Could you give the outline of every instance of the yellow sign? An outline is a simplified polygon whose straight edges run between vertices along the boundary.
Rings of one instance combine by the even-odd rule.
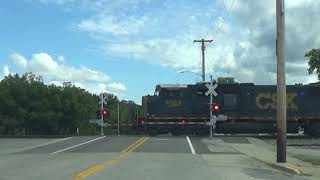
[[[277,97],[276,93],[259,93],[256,97],[256,106],[260,109],[265,110],[270,109],[275,110],[277,107]],[[294,99],[297,95],[297,93],[287,93],[286,104],[287,102],[287,109],[289,110],[296,111],[298,110],[298,106],[294,103]]]
[[[167,106],[171,108],[176,107],[182,106],[181,105],[181,100],[169,99],[170,100],[166,100],[165,102]]]

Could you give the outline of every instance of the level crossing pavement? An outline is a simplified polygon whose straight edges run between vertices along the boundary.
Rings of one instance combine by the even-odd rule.
[[[43,138],[37,147],[36,143],[37,139],[33,139],[32,147],[28,148],[19,146],[16,139],[0,139],[0,143],[4,142],[8,144],[12,143],[16,146],[14,151],[10,152],[0,153],[0,180],[23,179],[74,179],[78,180],[83,179],[106,179],[110,180],[129,179],[150,179],[154,180],[171,179],[179,180],[208,179],[304,179],[310,179],[310,177],[292,175],[275,169],[240,152],[227,145],[229,143],[249,143],[245,137],[237,138],[224,138],[214,137],[214,139],[209,139],[205,137],[171,136],[156,136],[152,137],[146,136],[83,136],[66,138],[59,141],[55,140],[49,140],[45,144]],[[20,138],[18,142],[24,142]],[[5,147],[4,143],[0,147]]]

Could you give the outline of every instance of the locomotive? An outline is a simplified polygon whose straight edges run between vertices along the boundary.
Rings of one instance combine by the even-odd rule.
[[[155,91],[154,95],[142,96],[142,105],[144,113],[143,117],[140,117],[137,123],[138,128],[150,134],[171,133],[174,135],[190,133],[197,135],[201,135],[208,134],[210,128],[207,124],[209,121],[211,104],[210,103],[210,97],[204,95],[208,89],[205,84],[209,82],[198,82],[200,83],[186,85],[180,84],[167,84],[157,85]],[[277,131],[276,109],[277,97],[276,93],[277,85],[256,85],[252,83],[234,83],[232,84],[218,84],[216,91],[218,95],[213,98],[214,109],[213,113],[217,118],[215,133],[231,134],[242,133],[266,133],[271,134]],[[316,136],[320,135],[320,83],[305,84],[286,85],[287,121],[287,133],[297,133],[302,131],[306,134]]]

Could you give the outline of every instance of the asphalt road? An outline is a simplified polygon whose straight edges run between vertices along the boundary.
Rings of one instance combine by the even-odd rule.
[[[219,145],[210,144],[208,140],[198,137],[189,137],[183,136],[179,137],[163,136],[155,137],[133,136],[93,136],[91,137],[74,137],[65,139],[55,140],[36,139],[28,140],[30,147],[25,147],[27,146],[23,140],[19,139],[0,139],[0,148],[5,149],[4,153],[0,153],[0,180],[31,179],[29,180],[46,179],[52,180],[55,179],[81,179],[96,180],[100,179],[115,180],[123,180],[127,179],[134,180],[159,180],[168,179],[172,180],[233,179],[302,179],[308,179],[308,177],[291,175],[274,169],[243,154],[223,144],[232,142],[249,143],[243,138],[220,138],[216,139]],[[8,146],[15,146],[14,151],[8,151]]]

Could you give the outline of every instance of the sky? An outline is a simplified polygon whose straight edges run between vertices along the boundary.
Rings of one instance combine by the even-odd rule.
[[[206,45],[206,77],[232,76],[239,82],[252,82],[256,84],[276,84],[276,64],[275,47],[276,31],[275,0],[175,0],[61,0],[8,0],[1,1],[0,10],[0,79],[9,74],[31,72],[42,76],[46,84],[52,84],[60,85],[66,81],[70,82],[93,93],[108,92],[116,94],[121,99],[132,100],[140,104],[142,95],[153,94],[156,84],[193,84],[201,80],[201,52],[199,43],[192,43],[196,39],[213,39],[212,43]],[[286,36],[286,84],[302,83],[306,84],[317,81],[316,75],[307,75],[308,62],[304,55],[307,51],[320,46],[319,24],[320,14],[320,1],[304,0],[285,0]]]

